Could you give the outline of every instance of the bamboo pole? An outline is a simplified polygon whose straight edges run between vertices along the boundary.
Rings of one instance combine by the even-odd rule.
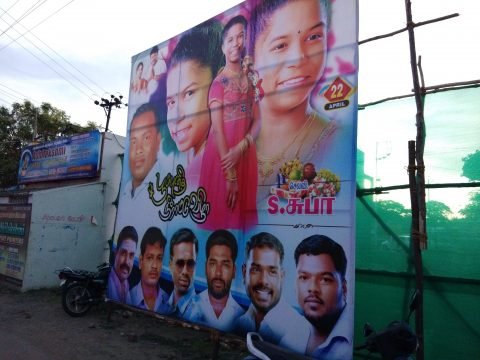
[[[403,28],[389,33],[388,33],[376,36],[359,41],[358,44],[361,45],[369,42],[378,40],[396,35],[401,33],[407,31],[409,27],[407,26]],[[448,15],[418,23],[414,24],[412,24],[413,27],[417,27],[429,24],[436,22],[458,17],[459,15],[458,13],[455,13]]]
[[[442,92],[450,91],[467,89],[480,87],[480,80],[471,80],[473,81],[460,82],[447,84],[443,84],[425,87],[424,90],[425,95],[428,94],[432,94]],[[413,92],[412,94],[408,94],[389,97],[363,104],[358,104],[358,109],[361,110],[365,109],[367,107],[379,104],[390,101],[397,100],[405,98],[414,97],[415,95]]]
[[[415,330],[418,337],[419,345],[417,353],[417,360],[424,360],[423,308],[423,269],[421,249],[426,248],[426,215],[425,192],[425,180],[424,173],[425,167],[423,158],[425,142],[424,103],[425,91],[420,88],[419,75],[416,60],[417,59],[415,43],[414,24],[412,17],[411,0],[405,0],[406,16],[410,49],[410,59],[414,92],[417,112],[416,115],[416,125],[417,129],[416,142],[409,142],[409,180],[411,187],[412,217],[412,245],[414,258],[415,270],[416,287],[420,297],[419,301],[419,305],[415,313]]]
[[[416,288],[419,293],[419,304],[415,312],[415,331],[418,337],[419,346],[416,355],[417,360],[424,360],[424,347],[423,324],[423,267],[422,260],[419,237],[419,222],[418,191],[417,187],[415,158],[416,152],[415,145],[415,141],[408,141],[408,153],[409,161],[408,170],[410,190],[411,208],[412,215],[411,232],[411,246],[414,260]]]

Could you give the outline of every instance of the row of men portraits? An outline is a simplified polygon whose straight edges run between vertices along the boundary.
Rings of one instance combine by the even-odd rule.
[[[351,359],[353,328],[353,275],[351,271],[351,250],[348,240],[348,231],[341,233],[325,229],[321,235],[317,229],[287,232],[272,228],[261,231],[257,229],[245,236],[238,232],[221,229],[209,232],[183,227],[177,229],[169,236],[159,228],[152,226],[140,237],[134,226],[126,226],[120,231],[116,244],[112,269],[109,279],[107,297],[115,301],[242,336],[251,331],[259,332],[265,340],[297,352],[321,359]]]

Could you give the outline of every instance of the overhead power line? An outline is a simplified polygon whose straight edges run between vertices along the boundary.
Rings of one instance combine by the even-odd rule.
[[[25,99],[26,99],[32,102],[33,103],[40,104],[40,102],[27,96],[26,95],[19,92],[5,85],[0,83],[0,86],[9,90],[10,91],[19,95]],[[2,90],[1,88],[0,90]]]
[[[0,52],[11,44],[23,37],[27,34],[29,33],[49,19],[63,9],[70,4],[76,0],[71,0],[66,4],[61,7],[54,12],[49,15],[45,18],[29,29],[28,29],[24,26],[28,31],[25,32],[15,39],[12,40],[8,43],[2,47],[0,48]],[[10,7],[10,8],[5,11],[4,12],[4,13],[10,10],[13,6]],[[0,18],[2,17],[1,15]]]
[[[20,0],[17,0],[16,2],[11,5],[8,9],[2,12],[2,14],[0,14],[0,18],[2,18],[4,14],[15,6]]]
[[[38,60],[55,72],[58,75],[66,81],[84,95],[91,100],[93,100],[93,98],[87,93],[81,89],[80,88],[65,77],[49,64],[42,59],[26,47],[19,43],[18,43],[24,50],[28,52]],[[7,36],[9,36],[10,37],[11,36],[7,34]]]
[[[27,38],[24,39],[27,41],[57,65],[64,71],[70,75],[76,80],[88,89],[92,94],[96,92],[87,84],[80,79],[74,74],[53,58],[41,48]],[[80,89],[71,82],[47,63],[41,60],[45,64],[53,70],[64,79],[74,86],[87,96],[88,98],[93,99],[86,93]],[[35,55],[29,50],[17,41],[17,43],[21,46],[28,51],[38,59],[41,59]],[[20,33],[16,29],[12,29],[18,33]],[[9,34],[5,34],[11,38],[13,38]],[[13,19],[18,23],[19,22],[9,15]],[[4,22],[6,20],[2,19]]]
[[[18,20],[19,21],[23,20],[25,18],[29,15],[31,14],[46,2],[48,0],[43,0],[41,3],[41,0],[38,0],[35,4],[30,7],[24,14],[22,14]],[[0,37],[4,34],[14,26],[14,24],[12,24],[0,34]],[[4,11],[4,14],[8,12],[6,11]],[[40,3],[38,6],[36,5],[39,3]]]
[[[17,99],[21,99],[17,96],[15,96],[15,95],[1,89],[0,88],[0,93],[9,97],[13,99],[15,100],[13,101],[17,101]]]
[[[6,11],[7,15],[19,25],[27,31],[22,34],[18,37],[12,40],[10,43],[15,42],[26,34],[29,33],[39,41],[67,64],[79,73],[85,79],[98,88],[101,92],[106,93],[108,92],[90,78],[73,64],[65,58],[41,39],[23,25],[17,21]],[[96,91],[94,90],[66,68],[56,61],[33,43],[32,41],[25,37],[26,40],[28,41],[58,65],[65,71],[86,87],[93,93]],[[0,49],[0,51],[4,49],[8,44]],[[64,7],[74,1],[72,0],[68,3]],[[20,34],[19,30],[13,29],[18,33]],[[0,6],[0,10],[2,9]]]

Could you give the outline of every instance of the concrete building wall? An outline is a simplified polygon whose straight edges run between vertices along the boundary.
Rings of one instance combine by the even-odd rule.
[[[103,259],[105,243],[102,224],[104,203],[104,191],[105,185],[101,183],[95,183],[40,191],[33,194],[32,199],[32,213],[26,263],[22,290],[58,285],[58,279],[54,271],[65,266],[93,270]]]
[[[23,193],[28,193],[28,203],[32,204],[32,212],[22,291],[37,288],[58,286],[59,282],[54,270],[67,266],[95,271],[97,265],[108,260],[109,248],[108,240],[113,237],[117,209],[115,203],[119,192],[122,168],[122,157],[124,150],[125,138],[109,133],[105,136],[101,175],[97,181],[88,180],[84,183],[67,186],[53,183],[48,189],[34,190],[25,189]],[[0,197],[0,203],[8,203],[12,198],[8,195]]]

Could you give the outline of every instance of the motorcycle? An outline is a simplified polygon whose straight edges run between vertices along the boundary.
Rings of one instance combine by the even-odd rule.
[[[97,266],[97,271],[93,272],[85,270],[72,269],[68,267],[63,268],[56,271],[60,280],[60,285],[62,289],[62,307],[67,314],[73,317],[79,317],[85,315],[93,305],[104,301],[104,296],[111,267],[107,262]]]
[[[363,333],[366,338],[365,343],[354,348],[357,350],[366,349],[371,353],[379,353],[384,360],[409,360],[418,347],[418,339],[415,333],[409,326],[409,321],[412,314],[419,305],[421,295],[416,289],[410,300],[408,317],[405,321],[394,321],[387,325],[385,329],[377,333],[372,326],[367,322],[364,326]]]
[[[382,360],[409,360],[418,347],[418,338],[409,325],[409,321],[410,317],[417,307],[420,300],[420,293],[416,290],[411,298],[409,308],[409,313],[406,321],[393,321],[383,330],[377,333],[371,325],[367,323],[364,327],[364,335],[366,339],[365,343],[354,348],[357,350],[366,349],[371,353],[380,353]],[[292,352],[279,346],[270,343],[263,340],[259,334],[254,332],[248,332],[246,341],[248,349],[251,355],[243,360],[269,360],[273,359],[278,360],[289,359],[294,360],[305,360],[314,358]]]

